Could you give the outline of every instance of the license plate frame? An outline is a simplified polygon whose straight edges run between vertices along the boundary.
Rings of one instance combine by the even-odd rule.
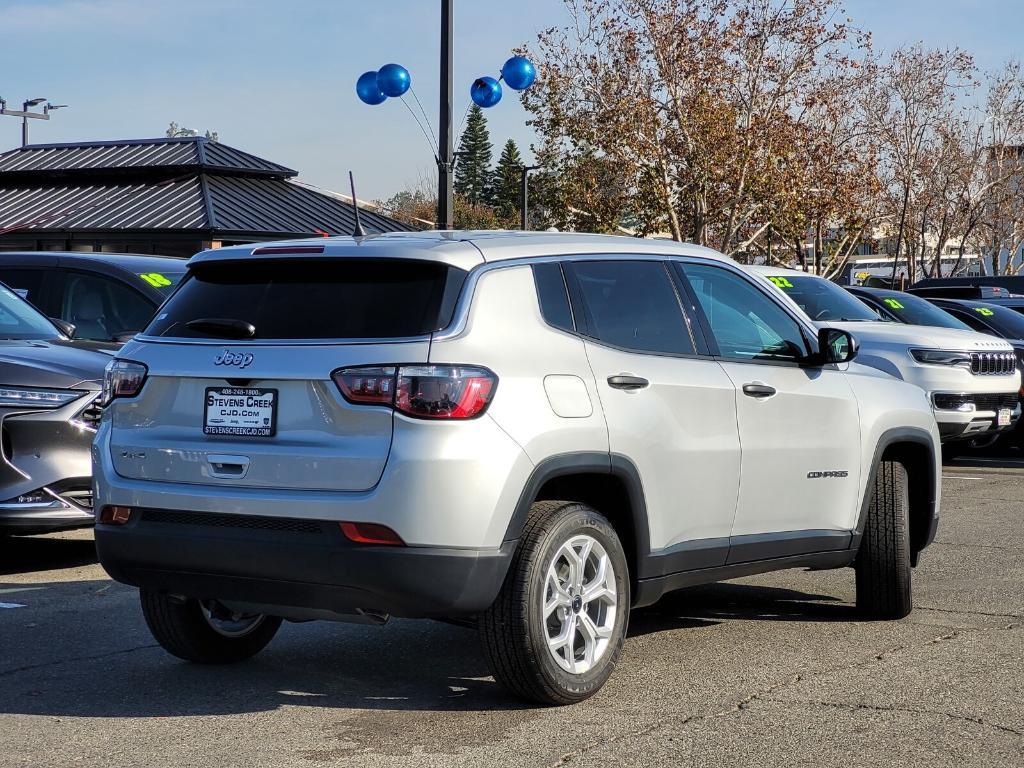
[[[1012,422],[1012,409],[1003,408],[998,410],[997,419],[997,426],[1002,427],[1010,426]]]
[[[202,426],[204,435],[215,437],[246,437],[264,439],[273,437],[276,433],[279,400],[277,388],[267,388],[220,386],[205,388]],[[219,413],[214,416],[221,422],[211,424],[211,408],[220,408],[241,413]],[[263,400],[269,395],[271,399],[270,405],[253,404],[253,399]],[[219,404],[216,398],[242,402]]]

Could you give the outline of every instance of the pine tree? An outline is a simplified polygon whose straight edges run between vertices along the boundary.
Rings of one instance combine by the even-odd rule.
[[[472,204],[486,203],[488,198],[488,187],[490,183],[492,147],[485,117],[482,108],[474,104],[469,113],[465,129],[458,147],[459,154],[455,170],[454,189],[456,193]]]
[[[514,140],[509,139],[505,144],[494,172],[491,183],[491,205],[495,208],[502,219],[510,220],[514,217],[520,205],[520,188],[523,163],[519,150]]]

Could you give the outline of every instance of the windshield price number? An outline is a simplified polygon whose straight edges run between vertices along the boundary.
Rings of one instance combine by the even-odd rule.
[[[207,435],[240,436],[245,437],[272,437],[276,430],[277,390],[271,389],[228,387],[207,388],[205,392],[204,421],[203,432]]]

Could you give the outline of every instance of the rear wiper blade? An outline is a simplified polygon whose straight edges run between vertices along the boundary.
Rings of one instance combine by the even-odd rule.
[[[229,318],[198,318],[184,323],[188,329],[196,332],[216,337],[220,336],[239,339],[249,339],[255,337],[256,329],[251,323],[241,320]]]

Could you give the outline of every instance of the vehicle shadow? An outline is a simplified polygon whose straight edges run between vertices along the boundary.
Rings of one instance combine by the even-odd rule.
[[[0,575],[37,572],[85,566],[98,562],[93,538],[90,534],[87,538],[21,537],[8,537],[0,538]]]
[[[270,646],[252,660],[229,666],[198,666],[175,659],[157,647],[145,627],[134,590],[102,580],[40,585],[59,597],[58,590],[74,588],[80,597],[74,626],[69,629],[51,616],[33,617],[32,607],[0,613],[0,633],[12,642],[5,647],[35,649],[20,659],[10,653],[0,666],[0,713],[84,717],[171,717],[249,713],[296,706],[343,710],[469,712],[533,710],[531,705],[513,698],[491,678],[475,631],[439,622],[395,620],[384,628],[330,623],[286,624]],[[678,629],[700,630],[728,620],[849,621],[854,617],[850,606],[832,604],[835,598],[780,588],[727,583],[687,589],[633,615],[630,637]]]
[[[791,589],[742,583],[722,582],[693,587],[672,593],[650,608],[638,610],[634,615],[641,620],[647,619],[649,612],[661,617],[673,617],[677,621],[689,621],[704,625],[715,624],[725,620],[789,621],[808,622],[846,622],[859,620],[854,606],[842,603],[834,596],[809,593]],[[657,621],[650,631],[658,631]]]

